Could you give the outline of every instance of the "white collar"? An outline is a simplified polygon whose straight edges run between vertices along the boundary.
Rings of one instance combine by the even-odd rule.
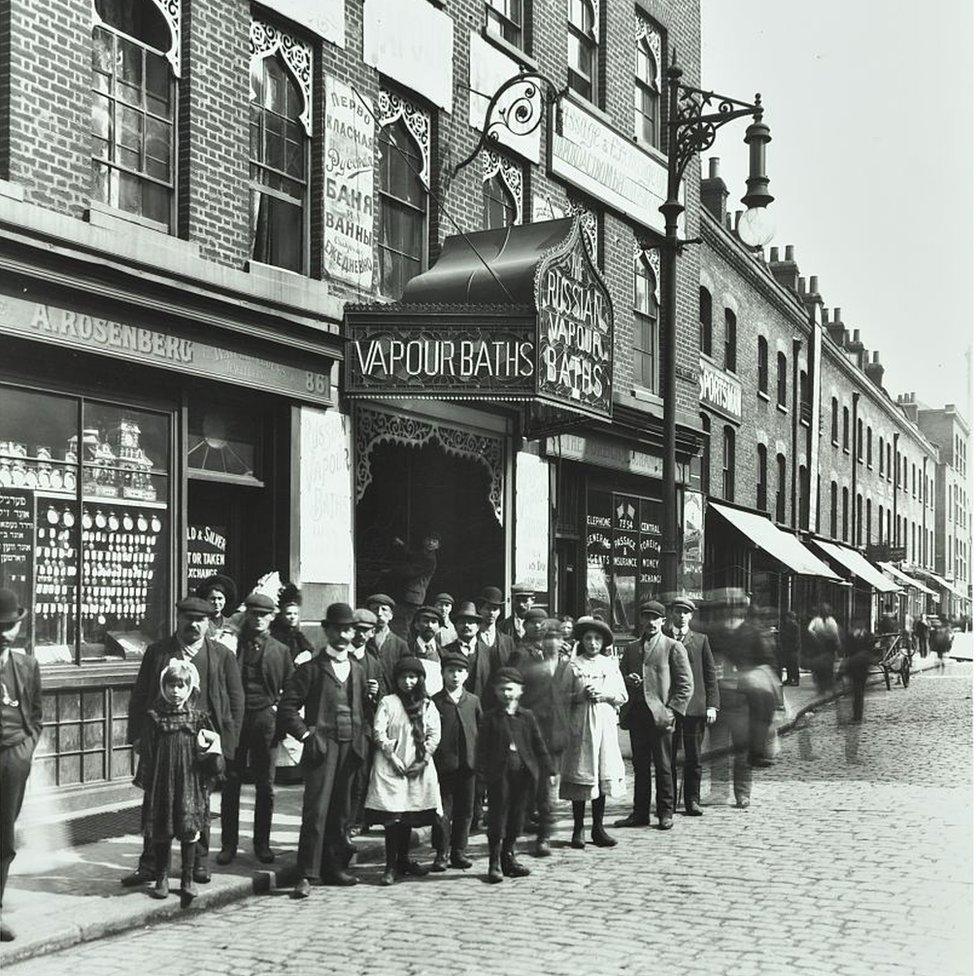
[[[449,697],[456,705],[464,693],[465,688],[461,684],[455,692],[447,691]]]
[[[325,652],[332,662],[337,663],[347,663],[349,658],[349,649],[348,647],[341,650],[333,647],[330,645],[326,645]]]

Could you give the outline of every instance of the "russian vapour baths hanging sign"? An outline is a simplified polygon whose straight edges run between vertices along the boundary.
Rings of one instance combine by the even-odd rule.
[[[536,303],[538,316],[537,357],[537,396],[558,406],[604,418],[611,417],[613,337],[613,312],[609,293],[588,254],[577,219],[568,240],[539,264],[536,281]]]

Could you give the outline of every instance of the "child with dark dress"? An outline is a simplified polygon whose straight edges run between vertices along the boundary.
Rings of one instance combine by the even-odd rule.
[[[500,883],[505,876],[516,878],[528,876],[531,872],[515,858],[515,845],[520,834],[527,800],[535,794],[537,781],[553,774],[551,759],[536,718],[530,710],[520,707],[524,681],[522,674],[515,668],[502,667],[493,678],[496,703],[484,716],[478,739],[476,771],[486,784],[488,809],[487,830],[489,845],[489,883]]]
[[[142,810],[142,830],[153,846],[155,865],[155,887],[149,891],[152,897],[162,899],[168,897],[171,843],[175,837],[181,844],[181,907],[188,908],[198,893],[193,877],[197,841],[210,816],[209,799],[211,780],[222,773],[223,760],[219,750],[219,736],[214,732],[208,715],[195,707],[199,689],[199,673],[191,662],[174,659],[161,672],[159,684],[159,697],[147,713],[146,733],[142,739],[138,767],[134,783],[144,791]]]

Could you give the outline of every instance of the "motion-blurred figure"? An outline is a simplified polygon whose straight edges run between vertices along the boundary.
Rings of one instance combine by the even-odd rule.
[[[784,681],[785,685],[798,686],[800,682],[799,667],[799,657],[801,636],[800,627],[797,615],[794,610],[789,610],[785,615],[779,634],[778,640],[781,671],[785,670],[786,675]]]
[[[809,658],[810,667],[818,692],[823,695],[833,687],[835,662],[841,650],[841,640],[840,629],[828,605],[824,603],[810,622],[807,629],[810,641]]]

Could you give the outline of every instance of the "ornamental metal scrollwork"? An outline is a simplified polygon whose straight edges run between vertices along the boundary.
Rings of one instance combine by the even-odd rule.
[[[252,20],[250,30],[250,56],[252,61],[279,53],[298,84],[303,96],[304,106],[299,119],[308,137],[312,138],[312,49],[308,44],[262,21]]]
[[[635,238],[633,255],[635,261],[640,260],[645,261],[653,273],[654,279],[654,298],[660,304],[660,252],[658,248],[649,244],[645,241]]]
[[[165,56],[171,66],[176,77],[181,77],[181,0],[151,0],[163,17],[170,31],[171,42],[169,50],[165,52]],[[92,11],[93,25],[98,26],[104,23],[98,13],[94,0],[92,0]]]
[[[430,186],[430,117],[425,110],[394,92],[381,88],[378,94],[378,112],[377,123],[379,127],[388,125],[402,118],[407,128],[417,143],[422,158],[423,168],[422,177],[426,187]]]
[[[355,449],[356,453],[355,486],[356,503],[360,502],[372,480],[371,455],[378,444],[387,443],[419,448],[433,441],[450,455],[477,462],[487,470],[490,480],[488,500],[499,524],[503,525],[504,442],[502,438],[470,431],[417,418],[378,411],[360,407],[356,412]]]
[[[570,200],[568,212],[570,216],[575,216],[579,217],[585,245],[593,264],[598,265],[599,222],[596,212],[588,208],[583,204],[575,200]]]
[[[483,154],[483,181],[488,183],[494,176],[499,175],[512,197],[515,207],[515,224],[521,224],[523,219],[523,202],[524,196],[522,167],[496,152],[486,149]]]

